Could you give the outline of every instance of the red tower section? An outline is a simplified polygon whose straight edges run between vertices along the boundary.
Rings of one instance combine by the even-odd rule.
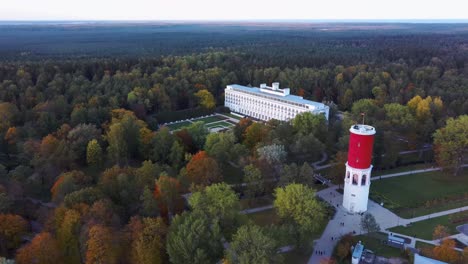
[[[363,125],[355,125],[350,128],[350,134],[348,154],[348,165],[354,168],[361,169],[366,169],[370,167],[372,158],[375,129],[371,126]]]

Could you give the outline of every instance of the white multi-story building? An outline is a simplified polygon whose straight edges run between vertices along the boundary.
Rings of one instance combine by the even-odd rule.
[[[225,104],[231,111],[235,112],[258,119],[266,121],[273,119],[285,121],[292,119],[299,113],[308,112],[316,114],[323,114],[328,121],[329,107],[325,104],[303,99],[303,97],[290,94],[290,88],[279,89],[279,83],[275,82],[271,87],[261,83],[260,88],[254,87],[253,88],[235,84],[229,85],[225,88]]]

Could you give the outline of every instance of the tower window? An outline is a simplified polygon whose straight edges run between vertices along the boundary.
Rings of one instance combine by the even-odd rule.
[[[366,174],[363,174],[362,177],[361,181],[361,185],[366,185],[366,178],[367,178]]]
[[[353,174],[352,184],[355,185],[359,184],[358,183],[358,174]]]

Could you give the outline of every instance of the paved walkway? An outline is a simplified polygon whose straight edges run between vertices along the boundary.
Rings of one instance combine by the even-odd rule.
[[[249,214],[263,211],[272,209],[275,206],[271,205],[266,205],[268,206],[264,206],[255,208],[246,209],[241,211],[242,214]]]
[[[334,218],[330,220],[321,237],[315,243],[314,250],[324,251],[324,255],[319,255],[313,254],[309,259],[308,263],[313,264],[320,263],[321,258],[330,257],[335,246],[340,237],[348,233],[363,234],[364,232],[360,226],[361,216],[358,214],[349,214],[342,205],[343,195],[336,191],[337,186],[333,186],[316,193],[318,196],[335,207],[336,211]],[[381,228],[382,231],[399,225],[404,225],[424,220],[435,217],[454,213],[462,211],[468,210],[468,206],[444,211],[423,216],[407,219],[402,218],[371,200],[369,200],[368,207],[368,212],[372,214]],[[417,240],[428,243],[432,243],[421,239]],[[344,226],[340,224],[344,222]],[[401,236],[408,237],[403,235]]]
[[[320,160],[318,161],[317,161],[310,163],[313,168],[313,169],[317,170],[321,169],[322,166],[318,165],[324,162],[328,159],[328,156],[326,152],[322,152],[322,156]],[[322,165],[325,166],[329,166],[329,164],[325,164],[327,165]]]

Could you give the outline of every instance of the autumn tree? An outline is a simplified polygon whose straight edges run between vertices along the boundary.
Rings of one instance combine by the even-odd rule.
[[[67,263],[74,264],[78,264],[82,263],[81,258],[80,248],[79,241],[79,233],[81,225],[81,216],[79,212],[75,210],[67,210],[65,213],[63,218],[60,223],[57,223],[59,226],[57,230],[57,239],[58,245],[62,254],[67,257]]]
[[[32,263],[39,264],[60,263],[64,263],[64,257],[58,245],[56,240],[49,232],[43,232],[36,235],[30,243],[24,246],[17,251],[16,258],[16,263],[21,264],[28,264]]]
[[[198,98],[200,107],[204,108],[205,109],[214,109],[215,107],[215,100],[213,96],[208,90],[205,89],[201,90],[200,90],[194,94]]]
[[[13,126],[19,113],[17,106],[11,103],[7,102],[1,102],[0,105],[0,113],[2,113],[2,115],[0,119],[0,134],[2,134],[7,131],[9,127]]]
[[[162,218],[143,218],[142,225],[142,230],[134,235],[136,236],[132,244],[132,263],[139,264],[160,264],[167,263],[167,258],[165,249],[166,239],[168,228],[164,222]]]
[[[337,255],[339,261],[342,261],[347,258],[350,257],[351,253],[351,248],[355,245],[357,241],[356,240],[352,235],[353,234],[346,234],[341,238],[337,244],[336,249],[336,257]]]
[[[108,227],[99,225],[95,225],[90,228],[88,235],[88,240],[86,243],[87,247],[86,252],[86,264],[91,264],[106,263],[111,264],[118,263],[118,246],[116,241],[113,235],[113,231]]]
[[[263,124],[254,122],[249,126],[245,129],[244,138],[243,144],[247,145],[245,146],[251,150],[268,135],[268,128],[264,125]]]
[[[442,239],[450,235],[449,230],[446,226],[441,225],[437,225],[434,229],[433,234],[433,240],[438,240],[440,243],[442,240]]]
[[[54,184],[51,189],[52,200],[56,202],[62,201],[65,196],[70,193],[84,187],[92,182],[92,178],[81,171],[74,170],[69,172],[64,173],[59,176]]]
[[[154,195],[158,202],[161,213],[166,212],[169,216],[170,219],[174,213],[179,202],[181,198],[180,193],[180,184],[178,180],[163,174],[159,178],[156,183]]]
[[[462,263],[468,263],[468,246],[464,248],[462,254],[461,259]]]
[[[170,227],[167,239],[167,250],[171,263],[177,264],[192,263],[196,264],[215,263],[221,259],[223,252],[223,246],[221,240],[222,235],[218,223],[213,221],[203,214],[186,212],[181,215],[178,215],[174,218]]]
[[[28,229],[28,224],[26,220],[19,215],[7,214],[0,214],[0,254],[5,255],[8,250],[15,249],[20,245],[22,240],[22,236],[26,234]]]
[[[314,190],[304,185],[298,184],[291,184],[283,188],[276,188],[274,195],[275,196],[274,205],[277,211],[279,217],[285,221],[285,223],[291,226],[296,245],[298,246],[302,245],[303,239],[319,228],[321,222],[326,218],[326,212],[324,206],[316,199]]]
[[[452,239],[446,239],[441,241],[441,244],[433,248],[432,252],[435,259],[436,259],[447,262],[448,263],[456,263],[459,259],[459,255],[455,249],[455,245],[456,245],[455,241]]]
[[[212,158],[207,155],[205,151],[200,151],[192,157],[192,158],[188,163],[186,167],[188,179],[191,183],[197,186],[207,186],[213,183],[220,182],[222,178],[219,167],[216,161]]]
[[[255,225],[241,226],[234,235],[226,254],[229,263],[237,263],[241,264],[258,263],[262,264],[277,263],[281,263],[281,259],[278,255],[276,242],[270,237],[259,227]]]
[[[455,176],[459,174],[460,168],[468,154],[468,133],[468,115],[462,115],[455,119],[451,118],[447,120],[446,126],[437,130],[434,134],[434,146],[437,164],[445,168],[450,168],[453,172]]]
[[[102,164],[103,160],[103,156],[102,149],[100,145],[96,139],[92,139],[94,140],[89,141],[87,146],[86,153],[86,160],[88,165],[100,166]]]
[[[242,142],[244,141],[245,133],[246,129],[254,122],[251,119],[247,118],[241,118],[238,123],[234,126],[233,131],[234,134],[237,140],[237,141]]]

